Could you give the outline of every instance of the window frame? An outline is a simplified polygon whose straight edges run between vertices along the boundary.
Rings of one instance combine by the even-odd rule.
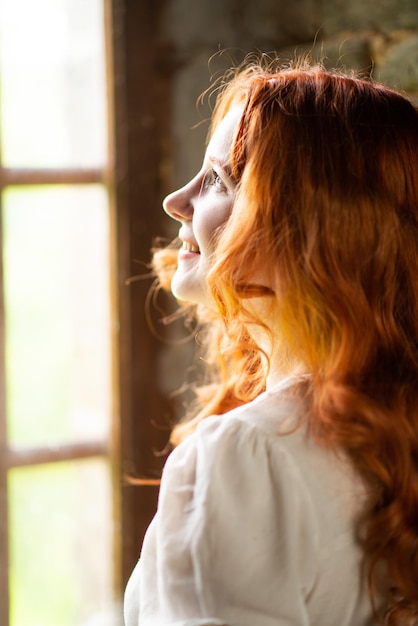
[[[118,348],[119,428],[121,544],[121,587],[122,591],[139,557],[144,534],[157,508],[159,479],[166,456],[159,453],[166,448],[170,426],[175,418],[175,406],[159,384],[161,354],[166,348],[150,329],[146,303],[152,279],[143,279],[127,283],[131,277],[146,273],[144,265],[150,258],[150,248],[156,235],[169,236],[166,217],[162,210],[162,199],[168,193],[169,175],[164,165],[170,158],[172,82],[178,66],[169,43],[160,36],[163,5],[153,0],[110,0],[112,29],[113,123],[114,184],[116,241],[117,295],[119,327]],[[140,479],[133,484],[129,477]]]
[[[110,238],[110,251],[109,268],[111,296],[109,304],[112,326],[115,326],[115,316],[117,312],[114,283],[116,270],[114,266],[115,254],[114,231],[115,220],[114,216],[113,175],[111,164],[113,162],[112,141],[109,140],[108,161],[101,167],[93,168],[26,168],[6,167],[2,165],[0,156],[0,349],[0,556],[0,624],[10,624],[9,549],[9,530],[8,474],[11,469],[22,467],[34,467],[41,464],[97,458],[102,458],[109,464],[111,471],[112,502],[114,514],[114,534],[112,543],[114,592],[115,601],[119,600],[121,592],[119,522],[119,465],[118,461],[119,447],[116,440],[119,429],[117,425],[118,390],[116,368],[118,347],[114,331],[111,338],[112,378],[112,420],[110,433],[108,437],[85,441],[64,443],[54,446],[17,447],[9,444],[7,434],[5,338],[5,329],[3,251],[2,203],[4,190],[11,186],[17,187],[55,185],[64,185],[68,186],[98,184],[103,185],[109,196]],[[108,107],[108,135],[111,136],[113,129],[110,80],[111,76],[112,45],[111,0],[103,0],[104,15],[103,28],[105,44],[106,83]]]
[[[101,456],[109,459],[112,470],[115,533],[113,542],[115,599],[120,601],[125,586],[139,555],[144,535],[157,507],[159,479],[165,457],[155,452],[163,450],[167,442],[169,428],[155,427],[161,415],[166,425],[171,422],[175,413],[173,404],[159,386],[159,358],[164,346],[150,331],[145,304],[152,279],[135,281],[128,285],[129,278],[143,272],[143,262],[148,258],[153,236],[166,232],[166,221],[161,210],[161,201],[168,191],[168,176],[161,173],[170,134],[170,119],[172,81],[176,68],[168,43],[157,43],[162,6],[153,0],[104,0],[109,134],[109,162],[102,168],[79,169],[75,168],[39,169],[0,167],[0,211],[2,193],[7,186],[62,184],[104,184],[109,195],[111,241],[110,260],[113,331],[112,339],[113,369],[113,419],[110,440],[62,445],[52,451],[48,448],[12,449],[8,446],[6,431],[4,307],[2,291],[0,295],[0,553],[2,557],[0,568],[0,623],[9,624],[7,473],[12,467]],[[0,282],[3,279],[0,240]],[[134,485],[131,477],[139,479]]]

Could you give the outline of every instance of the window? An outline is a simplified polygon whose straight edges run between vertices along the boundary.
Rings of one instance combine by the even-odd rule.
[[[115,481],[115,433],[113,420],[117,397],[114,374],[112,280],[113,222],[110,199],[107,103],[105,13],[109,12],[105,0],[0,0],[0,111],[1,151],[0,174],[2,284],[0,346],[0,624],[12,626],[71,626],[90,623],[94,616],[98,624],[116,624],[110,616],[118,574],[114,537],[117,490],[111,489]]]
[[[160,202],[170,189],[171,119],[172,79],[177,67],[169,46],[159,39],[162,8],[151,0],[0,0],[0,297],[0,624],[6,626],[119,626],[121,608],[110,606],[114,597],[118,600],[140,552],[142,538],[157,505],[158,480],[165,457],[154,453],[164,449],[175,410],[167,392],[181,384],[186,366],[150,331],[144,303],[152,280],[126,281],[144,271],[155,234],[170,236]],[[135,486],[122,479],[125,474],[145,479]],[[166,333],[157,311],[154,322],[160,334]]]

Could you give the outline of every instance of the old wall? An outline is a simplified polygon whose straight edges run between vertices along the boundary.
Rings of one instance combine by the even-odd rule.
[[[174,78],[174,105],[172,122],[175,160],[172,164],[172,183],[177,186],[195,172],[202,152],[202,141],[205,135],[205,127],[192,131],[193,125],[205,117],[205,113],[196,111],[196,100],[199,94],[208,87],[211,73],[229,65],[229,58],[240,60],[244,53],[259,50],[263,52],[278,51],[286,58],[305,50],[311,50],[328,65],[359,69],[365,72],[372,70],[373,76],[393,86],[418,95],[418,0],[173,0],[169,0],[163,13],[160,39],[169,45],[173,63],[177,66]],[[225,50],[224,54],[208,65],[210,57],[219,50]]]

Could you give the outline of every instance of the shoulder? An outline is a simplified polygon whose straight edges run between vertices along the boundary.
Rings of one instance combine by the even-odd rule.
[[[177,447],[167,461],[165,474],[175,474],[185,482],[200,486],[198,492],[224,493],[226,498],[230,498],[230,492],[239,487],[244,502],[256,499],[258,492],[269,493],[276,502],[287,503],[310,516],[311,521],[317,520],[318,526],[328,530],[328,537],[333,528],[339,533],[346,527],[351,526],[364,502],[366,493],[363,482],[343,454],[323,448],[311,438],[305,417],[309,408],[304,399],[296,395],[288,385],[284,385],[260,396],[254,401],[220,416],[210,416],[199,424],[195,433]]]
[[[222,415],[216,415],[205,418],[198,426],[195,432],[183,441],[170,455],[164,469],[160,495],[161,499],[169,500],[172,494],[179,490],[193,500],[193,506],[201,506],[205,510],[219,507],[238,519],[249,502],[258,510],[259,519],[262,512],[274,519],[274,508],[280,504],[283,510],[297,508],[308,512],[307,519],[314,520],[312,513],[312,495],[307,487],[302,473],[298,465],[298,457],[305,453],[301,450],[308,445],[302,432],[294,431],[293,425],[297,423],[303,407],[299,400],[291,399],[280,392],[272,394],[264,394],[251,403]],[[300,506],[295,503],[300,500]]]
[[[215,460],[218,464],[223,456],[236,466],[238,458],[249,465],[259,463],[270,455],[266,455],[267,449],[273,447],[277,448],[277,454],[282,448],[282,454],[286,454],[287,445],[283,439],[287,434],[296,432],[298,424],[306,410],[304,402],[299,398],[289,396],[285,390],[279,389],[273,393],[264,393],[253,401],[238,408],[221,415],[212,415],[202,420],[198,425],[195,432],[184,440],[171,454],[167,461],[165,471],[169,470],[174,466],[183,466],[188,462],[194,462],[202,466],[209,467]]]
[[[178,447],[182,449],[195,445],[202,438],[208,439],[218,438],[227,442],[231,437],[239,435],[244,438],[252,438],[271,436],[274,440],[278,435],[296,431],[298,424],[302,421],[307,409],[305,399],[292,392],[292,387],[287,380],[276,387],[272,391],[263,393],[254,400],[230,411],[221,415],[213,415],[203,419],[197,426],[195,432],[184,440]]]
[[[308,411],[307,401],[295,392],[289,382],[286,381],[269,392],[265,392],[251,402],[221,415],[215,415],[205,418],[198,425],[195,432],[184,440],[171,454],[166,463],[166,472],[176,467],[180,470],[188,464],[194,464],[196,471],[207,471],[223,462],[227,465],[231,463],[236,470],[244,465],[257,474],[260,480],[260,471],[263,465],[275,465],[276,461],[280,461],[281,466],[286,465],[297,467],[299,463],[299,456],[314,455],[328,457],[326,453],[317,450],[318,446],[311,440],[305,419]]]
[[[161,485],[159,507],[156,523],[156,532],[159,537],[175,537],[176,555],[182,546],[189,553],[197,578],[213,580],[207,588],[225,589],[245,571],[248,582],[247,598],[263,582],[262,588],[272,593],[271,585],[289,587],[291,579],[298,575],[300,588],[306,590],[311,588],[316,573],[318,528],[312,498],[289,451],[280,442],[280,437],[267,421],[257,420],[257,416],[268,416],[267,406],[271,403],[267,396],[240,409],[221,416],[208,417],[199,424],[197,430],[174,450],[166,464]],[[299,555],[304,555],[303,564],[299,567]],[[252,571],[248,571],[248,563],[252,563]]]
[[[274,486],[277,482],[300,481],[295,455],[294,446],[297,438],[299,446],[307,446],[305,435],[298,429],[294,430],[304,412],[304,402],[280,390],[273,393],[264,393],[252,402],[222,415],[214,415],[206,418],[197,426],[196,431],[175,448],[167,460],[163,475],[162,487],[175,476],[184,484],[197,484],[201,492],[207,488],[212,492],[215,484],[218,495],[223,490],[232,489],[239,483],[241,493],[249,492],[254,489],[258,490],[260,485],[264,482]],[[291,438],[295,440],[294,445],[289,445]]]

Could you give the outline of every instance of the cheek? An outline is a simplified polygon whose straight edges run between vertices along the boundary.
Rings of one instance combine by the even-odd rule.
[[[200,246],[209,247],[212,245],[214,235],[220,226],[221,227],[227,221],[231,213],[232,207],[232,202],[229,200],[222,203],[218,207],[213,207],[209,210],[201,213],[195,220],[195,233],[199,240]]]

